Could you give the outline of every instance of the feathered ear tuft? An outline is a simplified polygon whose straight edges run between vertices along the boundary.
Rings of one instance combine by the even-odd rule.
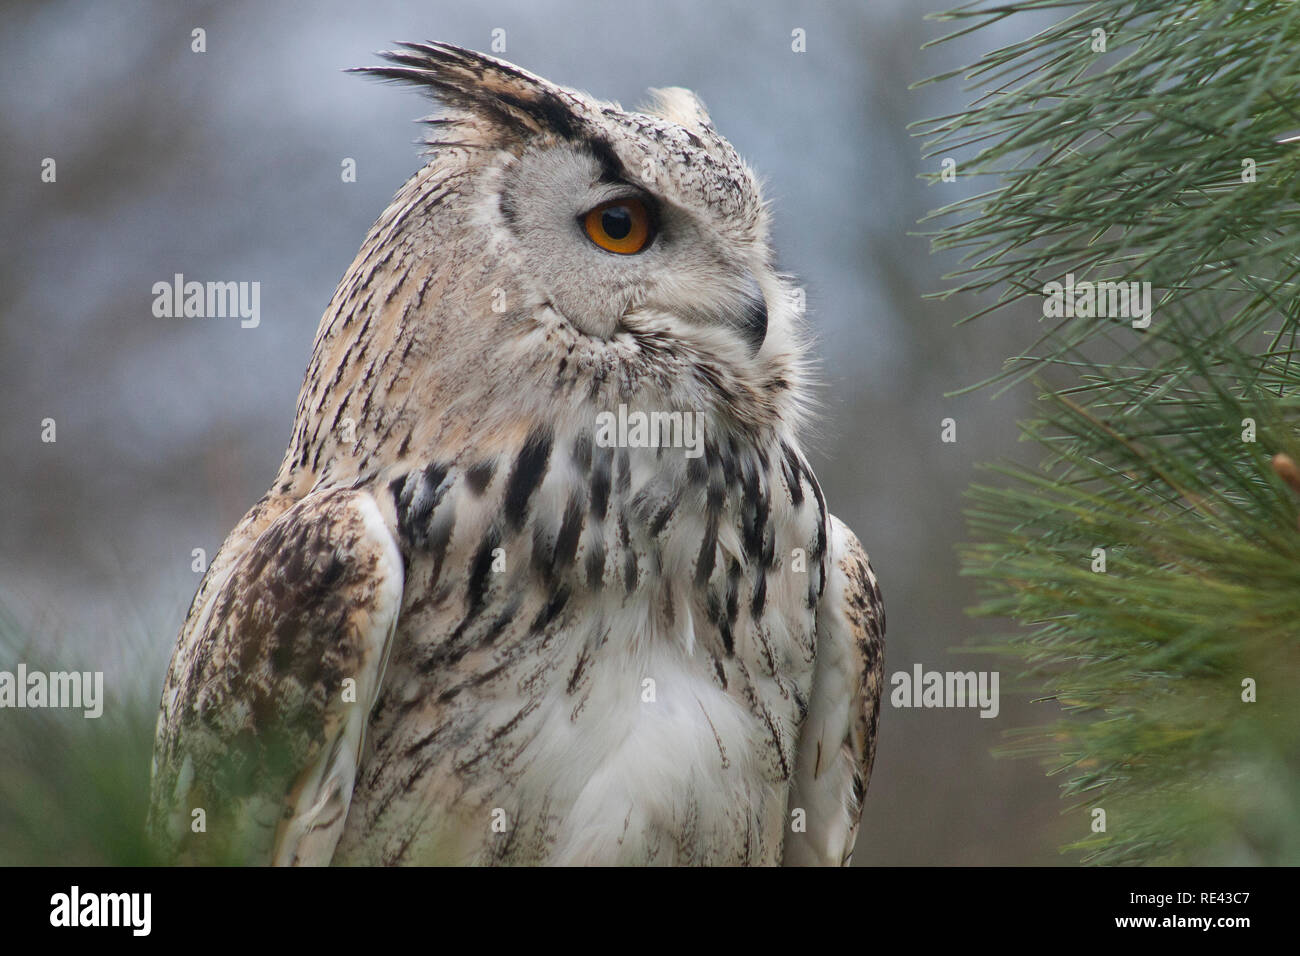
[[[701,99],[692,91],[680,87],[650,88],[650,103],[640,108],[645,113],[674,123],[699,134],[711,129],[711,120]]]
[[[395,65],[354,68],[348,71],[416,85],[429,91],[449,107],[480,116],[511,128],[518,135],[551,135],[568,140],[579,139],[587,122],[585,105],[567,92],[539,77],[504,61],[447,43],[435,41],[426,43],[399,42],[401,49],[378,54]]]

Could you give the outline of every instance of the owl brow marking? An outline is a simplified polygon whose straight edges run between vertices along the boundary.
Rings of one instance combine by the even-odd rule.
[[[603,139],[597,137],[590,140],[588,144],[590,152],[601,168],[601,173],[597,181],[599,184],[621,185],[634,185],[625,168],[614,152],[609,143]]]

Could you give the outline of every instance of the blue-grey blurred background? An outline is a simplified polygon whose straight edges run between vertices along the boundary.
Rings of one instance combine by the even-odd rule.
[[[915,222],[928,211],[958,198],[966,185],[922,183],[940,160],[924,160],[907,124],[958,109],[969,99],[954,84],[909,91],[909,84],[974,58],[971,41],[919,50],[949,28],[923,18],[945,6],[933,0],[861,0],[855,3],[332,2],[244,2],[219,3],[13,3],[0,6],[0,209],[0,448],[0,603],[13,626],[63,661],[108,674],[109,707],[157,695],[172,643],[197,584],[192,550],[213,555],[236,520],[268,487],[289,434],[294,404],[319,317],[370,224],[419,163],[415,119],[433,110],[419,95],[342,73],[399,39],[440,39],[489,51],[495,29],[504,30],[504,57],[550,79],[632,107],[650,86],[687,85],[707,102],[715,124],[765,178],[781,266],[805,286],[824,377],[822,423],[808,442],[831,507],[863,537],[880,577],[888,607],[887,670],[1003,668],[1002,714],[988,721],[972,710],[901,710],[886,706],[856,862],[868,864],[1053,864],[1061,842],[1086,835],[1086,818],[1063,817],[1055,785],[1037,765],[992,756],[1007,729],[1049,718],[998,662],[952,651],[997,628],[964,615],[975,594],[959,573],[955,545],[964,539],[961,495],[979,463],[1012,454],[1023,399],[983,391],[953,399],[943,394],[983,378],[1032,341],[1032,320],[1013,317],[953,327],[975,303],[924,300],[955,261],[931,256]],[[244,330],[237,319],[154,318],[151,287],[173,277],[261,282],[261,326]],[[958,442],[940,443],[940,421],[957,419]],[[42,420],[56,421],[57,442],[41,442]],[[357,182],[342,182],[343,159],[356,159]],[[193,29],[206,31],[206,53],[191,51]],[[807,52],[792,52],[792,30],[805,30]],[[56,160],[57,182],[40,179],[45,158]],[[84,734],[108,733],[104,722],[85,721]]]

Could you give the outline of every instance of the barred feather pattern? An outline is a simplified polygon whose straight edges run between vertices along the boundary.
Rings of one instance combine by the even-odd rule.
[[[337,857],[347,862],[390,863],[437,859],[459,862],[612,862],[753,863],[778,861],[799,726],[806,712],[815,654],[815,607],[824,579],[825,513],[807,465],[790,445],[774,461],[753,448],[710,444],[702,459],[686,460],[677,450],[594,448],[588,431],[556,432],[543,425],[515,455],[458,465],[436,462],[392,480],[389,486],[410,582],[384,690],[375,710],[365,768]],[[494,810],[503,812],[508,829],[496,839],[490,829]],[[791,573],[790,555],[807,554],[807,571]]]

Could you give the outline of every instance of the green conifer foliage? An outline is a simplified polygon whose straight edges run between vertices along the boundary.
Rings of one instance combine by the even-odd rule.
[[[956,170],[981,186],[932,215],[934,247],[963,253],[944,295],[994,298],[965,321],[1013,304],[1026,316],[1025,348],[988,381],[1037,386],[1036,417],[1020,424],[1023,439],[1038,446],[1038,468],[994,464],[968,494],[972,543],[963,549],[963,572],[979,579],[984,599],[974,613],[1012,619],[1018,626],[995,651],[1013,658],[1024,682],[1041,688],[1047,725],[1015,731],[1005,751],[1039,757],[1060,777],[1069,812],[1078,813],[1080,839],[1067,848],[1096,863],[1300,863],[1300,541],[1294,461],[1300,460],[1300,370],[1296,362],[1300,255],[1300,113],[1300,4],[1285,2],[1043,2],[968,5],[944,16],[966,33],[1021,35],[967,69],[928,80],[956,86],[964,75],[973,105],[918,125],[929,157],[969,154]],[[1149,327],[1129,315],[1101,315],[1098,281],[1150,283]],[[1082,306],[1062,315],[1052,282],[1074,289]],[[1105,831],[1093,830],[1094,809],[1105,809]],[[1043,13],[1060,18],[1041,30]]]

